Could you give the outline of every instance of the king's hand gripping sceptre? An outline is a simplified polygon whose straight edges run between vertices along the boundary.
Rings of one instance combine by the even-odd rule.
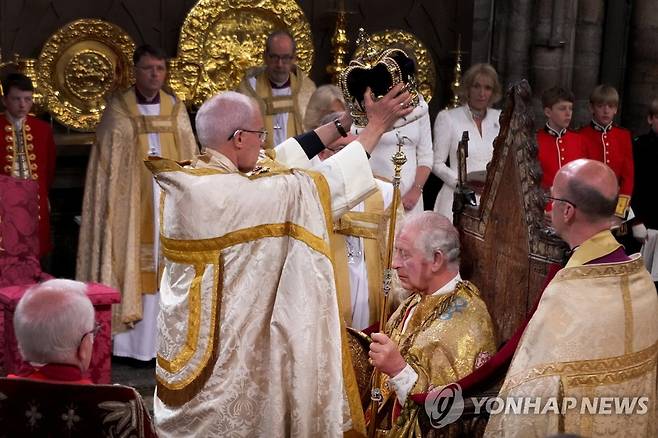
[[[388,300],[391,289],[393,272],[392,265],[394,246],[395,231],[397,219],[397,212],[401,197],[400,192],[401,169],[407,160],[406,156],[402,150],[405,139],[410,140],[404,136],[400,137],[398,132],[397,152],[390,158],[394,165],[393,192],[393,197],[389,222],[388,236],[383,283],[383,298],[379,321],[379,330],[383,333],[388,319]],[[375,436],[377,427],[377,414],[382,400],[381,383],[381,372],[375,368],[373,376],[373,385],[371,390],[370,419],[368,431],[368,437],[372,438]]]

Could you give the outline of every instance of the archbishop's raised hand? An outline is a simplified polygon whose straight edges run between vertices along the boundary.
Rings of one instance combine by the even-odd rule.
[[[409,92],[404,89],[404,84],[400,83],[395,86],[384,96],[375,102],[372,98],[371,88],[367,88],[364,97],[364,103],[368,119],[368,125],[374,124],[373,128],[381,129],[385,132],[391,129],[393,125],[398,119],[411,113],[413,109],[411,105],[411,96]]]
[[[401,117],[403,117],[411,113],[413,109],[410,104],[412,100],[409,92],[403,91],[404,85],[400,83],[391,89],[387,94],[375,102],[371,96],[371,89],[367,87],[364,97],[364,103],[368,119],[368,124],[360,134],[358,139],[368,153],[373,151],[383,134],[392,128],[393,124]]]

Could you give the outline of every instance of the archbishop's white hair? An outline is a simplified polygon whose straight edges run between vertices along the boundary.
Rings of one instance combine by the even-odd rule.
[[[226,91],[213,96],[203,103],[196,115],[195,121],[198,140],[202,147],[215,149],[220,145],[226,142],[229,138],[236,130],[240,129],[257,128],[248,126],[259,107],[255,100],[242,94],[232,91]]]
[[[454,269],[459,269],[460,257],[460,246],[459,233],[450,221],[444,216],[431,210],[418,213],[410,214],[404,219],[400,227],[399,233],[406,229],[414,229],[417,233],[414,244],[416,248],[422,252],[427,260],[432,260],[436,252],[440,251],[443,255],[448,265]]]
[[[81,282],[63,279],[53,279],[31,287],[18,302],[14,316],[14,328],[20,352],[26,361],[40,363],[77,363],[76,358],[77,351],[83,336],[94,329],[94,308],[86,294],[87,286]]]

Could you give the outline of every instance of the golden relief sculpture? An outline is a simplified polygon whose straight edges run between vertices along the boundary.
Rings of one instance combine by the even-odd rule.
[[[176,58],[168,60],[168,87],[182,99],[188,107],[198,107],[209,97],[221,91],[235,89],[248,69],[263,64],[263,52],[267,35],[275,30],[286,29],[291,33],[297,44],[297,65],[308,74],[312,66],[314,53],[310,25],[299,5],[293,0],[199,0],[187,15],[181,30]],[[132,56],[135,46],[130,36],[118,26],[98,19],[81,19],[72,22],[59,29],[47,40],[37,60],[17,57],[11,61],[0,65],[15,64],[19,70],[31,78],[35,86],[35,111],[49,111],[58,122],[74,130],[93,132],[105,107],[105,98],[116,89],[127,87],[133,83]],[[433,60],[425,46],[413,34],[399,30],[386,30],[371,35],[371,40],[376,49],[400,48],[410,55],[417,63],[418,90],[428,102],[434,93],[436,75]],[[340,19],[337,45],[344,49],[336,53],[332,73],[335,78],[344,68],[345,43],[344,24]],[[358,47],[354,55],[359,57],[362,47]]]
[[[302,10],[294,0],[200,0],[187,15],[182,27],[179,41],[177,57],[170,62],[169,87],[190,106],[199,106],[209,97],[221,91],[237,88],[247,69],[263,64],[263,52],[267,35],[275,30],[286,29],[291,33],[297,44],[297,65],[306,72],[311,69],[313,58],[313,44],[310,26]]]
[[[341,0],[339,4],[339,9],[336,11],[337,15],[336,25],[334,33],[331,39],[332,47],[332,63],[326,67],[326,72],[331,75],[331,80],[334,85],[338,85],[339,83],[341,73],[345,70],[347,63],[346,61],[348,52],[349,41],[347,37],[347,22],[346,18],[347,12],[345,11],[344,2]]]
[[[378,53],[386,49],[393,48],[400,48],[416,62],[417,72],[418,89],[424,98],[426,102],[430,101],[434,93],[436,82],[436,73],[434,63],[431,55],[423,43],[414,35],[408,32],[400,30],[385,30],[370,35],[370,43]],[[353,57],[357,58],[362,56],[365,49],[364,45],[359,45],[355,51]]]
[[[134,81],[132,68],[132,55],[136,45],[127,33],[116,25],[98,19],[80,19],[67,24],[52,35],[45,44],[39,56],[37,64],[39,89],[44,96],[45,104],[52,115],[58,122],[70,128],[81,131],[94,131],[105,106],[105,97],[114,90],[126,87]]]

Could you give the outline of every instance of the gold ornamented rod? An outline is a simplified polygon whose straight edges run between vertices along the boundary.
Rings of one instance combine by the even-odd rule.
[[[398,149],[391,159],[394,165],[393,191],[393,199],[391,205],[391,214],[389,220],[388,238],[383,283],[383,300],[379,320],[379,331],[384,333],[388,315],[389,295],[391,288],[393,272],[392,267],[392,262],[394,247],[395,232],[397,217],[397,212],[400,201],[400,190],[401,172],[402,166],[408,161],[402,149],[404,145],[404,140],[409,138],[402,136],[401,138],[398,132]],[[382,399],[381,382],[382,376],[380,371],[375,368],[373,376],[373,386],[371,390],[371,398],[368,433],[368,438],[374,438],[377,430],[377,414]]]
[[[458,34],[457,47],[456,51],[453,52],[456,56],[455,66],[453,71],[454,79],[450,86],[453,93],[453,97],[445,109],[452,108],[456,108],[460,106],[460,100],[459,102],[458,92],[461,86],[461,80],[462,68],[461,63],[462,59],[462,55],[468,52],[463,52],[461,49],[461,34]]]
[[[335,31],[331,39],[333,56],[332,63],[328,66],[326,70],[331,76],[332,83],[336,85],[339,83],[341,73],[346,69],[346,61],[345,61],[348,51],[349,41],[347,37],[346,20],[346,14],[343,3],[341,0],[339,8]]]

